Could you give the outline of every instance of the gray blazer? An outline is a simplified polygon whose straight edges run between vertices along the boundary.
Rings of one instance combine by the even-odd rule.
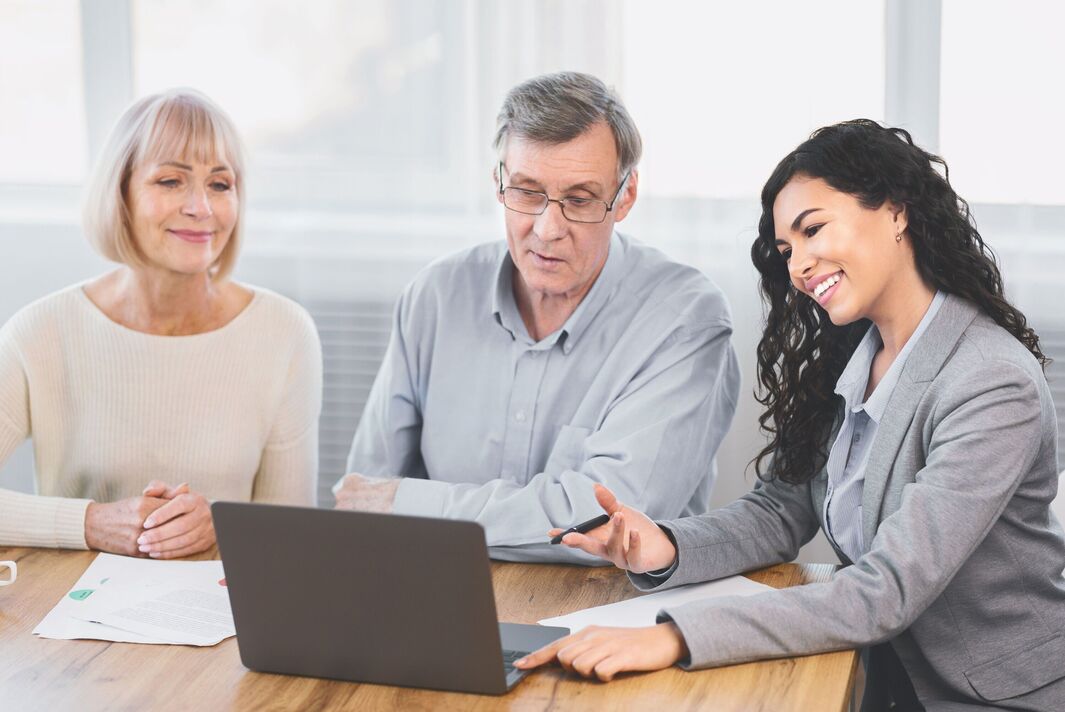
[[[866,466],[862,510],[865,551],[858,561],[840,570],[831,581],[741,598],[697,602],[664,610],[659,619],[672,619],[682,631],[691,654],[689,666],[695,668],[891,643],[923,704],[930,707],[987,704],[1030,710],[1065,711],[1065,539],[1049,508],[1058,488],[1057,425],[1047,382],[1035,359],[1018,341],[968,302],[950,295],[910,356],[889,402]],[[820,527],[828,474],[822,472],[806,485],[762,484],[731,505],[702,516],[661,522],[675,537],[679,554],[677,569],[657,589],[711,579],[791,560]],[[656,581],[645,576],[630,577],[642,589],[656,588]]]

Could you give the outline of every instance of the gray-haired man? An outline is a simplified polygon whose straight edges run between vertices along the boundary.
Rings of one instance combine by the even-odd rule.
[[[601,513],[590,483],[603,482],[626,501],[659,519],[706,512],[715,475],[713,456],[733,417],[739,384],[728,306],[721,292],[700,273],[613,231],[636,202],[641,139],[619,98],[593,76],[561,72],[532,79],[510,90],[500,113],[495,143],[500,158],[492,182],[505,209],[506,240],[475,247],[432,263],[406,288],[397,306],[390,345],[353,442],[346,476],[336,485],[337,507],[476,520],[484,526],[493,557],[529,561],[589,561],[571,550],[547,545],[546,530],[571,525]]]

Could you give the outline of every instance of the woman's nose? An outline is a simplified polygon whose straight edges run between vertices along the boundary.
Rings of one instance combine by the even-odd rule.
[[[199,218],[207,217],[211,215],[212,211],[208,194],[206,189],[190,188],[186,196],[183,212],[190,217]]]
[[[789,273],[793,280],[803,283],[808,279],[814,275],[814,270],[817,260],[809,251],[793,248],[791,257],[788,263]]]

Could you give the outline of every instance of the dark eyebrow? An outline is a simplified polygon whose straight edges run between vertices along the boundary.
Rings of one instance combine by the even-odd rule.
[[[819,208],[812,208],[803,211],[796,217],[791,226],[791,231],[795,232],[799,230],[799,227],[805,217],[812,213],[823,209]]]

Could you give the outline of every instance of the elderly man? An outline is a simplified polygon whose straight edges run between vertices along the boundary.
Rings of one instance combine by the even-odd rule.
[[[714,455],[734,415],[740,375],[730,340],[730,317],[725,297],[704,275],[614,231],[636,202],[641,138],[618,97],[595,77],[569,72],[536,77],[510,90],[499,115],[495,144],[499,159],[491,180],[505,214],[506,240],[475,247],[432,263],[405,289],[397,305],[391,341],[352,445],[347,474],[334,488],[339,508],[476,520],[484,526],[493,557],[529,561],[592,561],[579,553],[547,544],[547,529],[570,526],[601,513],[590,483],[604,482],[624,501],[659,519],[706,512],[715,475]]]

